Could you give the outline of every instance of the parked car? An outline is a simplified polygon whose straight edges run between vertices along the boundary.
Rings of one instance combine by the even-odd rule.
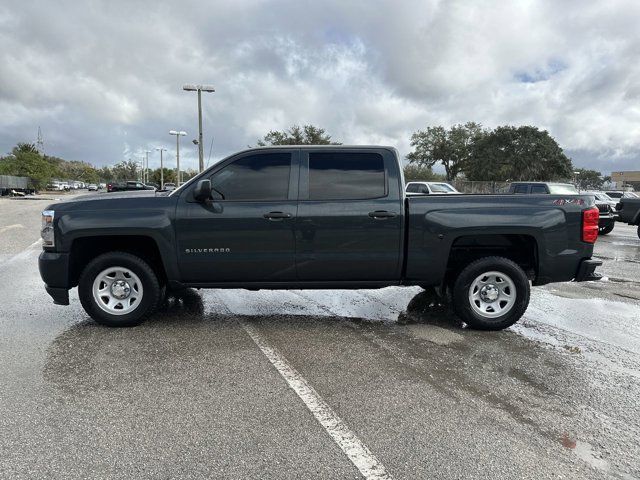
[[[457,191],[454,187],[447,183],[443,182],[429,182],[413,181],[406,184],[405,191],[407,195],[445,194],[460,194],[461,192]]]
[[[164,190],[169,192],[172,191],[176,189],[176,184],[174,183],[164,183]]]
[[[598,233],[602,235],[606,235],[614,229],[615,223],[615,218],[614,211],[609,202],[605,200],[599,200],[596,196],[596,192],[578,192],[577,188],[572,184],[548,182],[512,182],[509,187],[509,193],[514,194],[539,194],[543,195],[552,194],[563,195],[561,194],[572,195],[582,194],[593,196],[595,204],[598,208],[599,212]]]
[[[640,198],[635,192],[623,191],[606,191],[605,193],[610,197],[615,199],[628,198],[632,199],[635,198]]]
[[[8,195],[15,196],[23,196],[35,192],[34,188],[29,188],[29,178],[21,176],[0,175],[0,196],[4,196]]]
[[[561,194],[542,199],[523,195],[443,195],[405,196],[400,159],[391,147],[283,146],[249,149],[226,158],[167,195],[142,192],[134,200],[127,195],[77,198],[73,201],[51,204],[43,213],[43,247],[38,266],[47,291],[57,304],[69,305],[69,289],[78,286],[79,299],[87,313],[99,323],[111,326],[136,326],[155,311],[166,288],[339,289],[381,288],[393,285],[435,287],[451,292],[453,309],[461,319],[473,328],[492,330],[505,328],[520,319],[528,306],[531,284],[600,279],[594,269],[603,262],[591,259],[597,235],[599,213],[592,196]]]
[[[108,192],[146,190],[156,190],[156,188],[138,181],[127,181],[125,182],[115,182],[107,184],[107,190]]]
[[[618,215],[618,221],[631,225],[638,226],[637,234],[640,239],[640,198],[621,198],[616,208]]]
[[[599,226],[599,234],[604,236],[612,232],[615,226],[616,216],[616,206],[617,202],[604,193],[597,191],[582,191],[581,194],[586,195],[594,195],[596,205],[600,211]]]
[[[88,191],[96,191],[98,190],[98,186],[95,184],[89,184],[87,188]]]
[[[106,189],[106,183],[99,183],[98,186],[99,189]]]

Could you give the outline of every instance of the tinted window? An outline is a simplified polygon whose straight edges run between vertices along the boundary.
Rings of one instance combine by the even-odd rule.
[[[269,153],[267,154],[258,154],[244,157],[235,161],[218,172],[211,177],[212,188],[222,195],[224,200],[284,200],[288,198],[291,157],[290,153]]]
[[[385,174],[382,155],[371,153],[323,152],[309,153],[309,199],[314,200],[347,199],[363,199],[376,198],[385,196]]]
[[[526,194],[527,192],[528,186],[526,185],[516,185],[514,189],[514,193],[517,194]]]
[[[546,194],[547,192],[546,187],[543,185],[532,185],[531,189],[531,193],[534,194]]]
[[[410,193],[417,193],[419,188],[419,184],[417,184],[413,183],[415,184],[409,184],[407,187],[406,191]]]

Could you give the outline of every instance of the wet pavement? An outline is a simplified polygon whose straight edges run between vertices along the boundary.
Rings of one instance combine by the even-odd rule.
[[[465,328],[420,287],[354,291],[300,291],[190,290],[169,299],[160,313],[139,328],[104,329],[86,317],[73,290],[70,307],[55,306],[43,290],[37,271],[39,212],[47,202],[0,200],[0,205],[0,299],[0,478],[363,478],[361,473],[313,412],[321,401],[391,478],[640,478],[640,242],[633,227],[619,225],[595,245],[606,279],[600,283],[558,284],[533,289],[531,304],[522,321],[504,332],[476,332]],[[296,382],[311,388],[312,399],[300,395]]]

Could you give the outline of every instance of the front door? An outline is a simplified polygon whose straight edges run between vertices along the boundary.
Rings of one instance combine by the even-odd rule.
[[[294,224],[297,214],[298,164],[298,152],[289,150],[271,150],[262,152],[253,152],[235,157],[225,162],[210,175],[214,198],[211,202],[201,203],[194,201],[191,192],[184,191],[178,203],[176,227],[178,259],[183,281],[189,283],[243,282],[248,280],[264,282],[275,281],[291,281],[296,279]]]

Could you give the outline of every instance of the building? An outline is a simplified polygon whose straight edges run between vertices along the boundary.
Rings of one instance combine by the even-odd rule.
[[[612,182],[615,182],[616,188],[633,187],[635,190],[640,191],[640,171],[618,171],[611,173],[611,178]]]

